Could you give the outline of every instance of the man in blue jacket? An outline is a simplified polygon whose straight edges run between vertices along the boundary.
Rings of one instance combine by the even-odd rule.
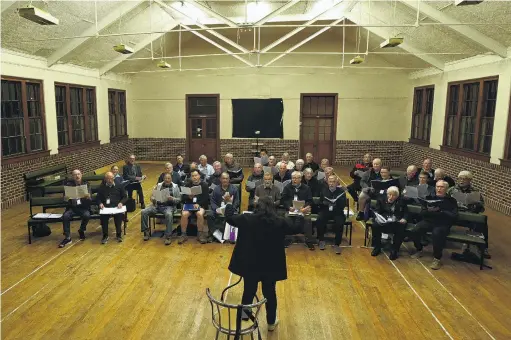
[[[240,200],[240,193],[237,187],[230,183],[230,177],[228,173],[224,172],[221,176],[220,181],[221,181],[221,185],[215,187],[211,195],[210,201],[211,209],[211,213],[208,213],[207,219],[208,221],[208,228],[211,235],[212,235],[219,229],[216,224],[217,217],[224,215],[217,212],[218,208],[224,209],[228,198],[232,197],[232,200],[228,199],[231,202],[235,212],[239,214]]]

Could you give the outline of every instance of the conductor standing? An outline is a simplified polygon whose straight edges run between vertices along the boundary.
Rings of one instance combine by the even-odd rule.
[[[288,221],[277,215],[272,199],[268,197],[263,197],[258,200],[253,214],[246,214],[234,215],[234,209],[231,202],[227,202],[225,212],[226,220],[229,224],[238,228],[238,238],[230,261],[229,270],[236,275],[243,277],[244,285],[242,300],[243,305],[251,304],[257,291],[258,283],[261,282],[263,295],[267,299],[266,306],[266,317],[269,331],[273,331],[279,322],[276,315],[277,306],[276,281],[287,280],[286,255],[284,245],[285,234],[292,234],[296,232]]]

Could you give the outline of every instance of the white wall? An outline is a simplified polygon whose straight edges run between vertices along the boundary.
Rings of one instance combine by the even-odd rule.
[[[55,65],[48,69],[46,59],[16,53],[11,51],[2,50],[0,68],[0,73],[5,76],[11,76],[25,78],[38,79],[43,81],[44,98],[46,122],[46,131],[48,147],[52,154],[57,153],[58,147],[55,96],[55,90],[54,83],[57,82],[93,86],[96,88],[98,127],[98,136],[102,144],[110,142],[109,131],[108,88],[113,88],[127,90],[130,82],[129,78],[121,76],[117,76],[99,77],[99,72],[96,70],[92,70],[70,65]],[[130,96],[132,95],[127,91],[127,106],[128,116],[131,109]]]
[[[511,89],[511,58],[500,60],[500,57],[490,56],[481,56],[462,61],[447,67],[445,72],[438,74],[427,76],[423,76],[413,80],[413,86],[435,85],[431,136],[430,145],[431,148],[439,149],[443,142],[448,84],[449,82],[494,76],[499,76],[495,117],[491,152],[490,154],[492,163],[500,164],[499,160],[504,154],[506,133]],[[410,97],[409,107],[412,107],[413,98]],[[485,62],[496,60],[494,62],[484,63]],[[410,126],[409,122],[408,131]]]

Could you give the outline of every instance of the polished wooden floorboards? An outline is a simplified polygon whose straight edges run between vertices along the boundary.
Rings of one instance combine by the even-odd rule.
[[[50,236],[27,243],[26,220],[28,216],[28,203],[2,211],[1,310],[2,339],[214,339],[215,332],[211,322],[211,308],[204,292],[208,286],[216,297],[228,283],[236,280],[227,269],[233,246],[217,244],[200,245],[194,239],[179,247],[175,241],[167,248],[158,237],[144,243],[140,233],[140,209],[131,214],[125,242],[119,244],[113,239],[106,245],[100,245],[101,234],[98,221],[90,222],[85,242],[77,242],[77,223],[72,225],[73,244],[63,249],[56,248],[61,239],[61,225],[54,225]],[[510,266],[511,218],[488,210],[490,221],[490,247],[494,269],[480,271],[478,266],[451,261],[446,250],[442,270],[431,272],[428,266],[431,259],[430,247],[426,248],[428,254],[420,261],[410,259],[407,252],[411,244],[402,247],[400,258],[392,262],[383,254],[376,258],[370,257],[370,250],[363,248],[364,229],[360,223],[355,223],[352,248],[343,239],[343,252],[339,257],[329,248],[312,252],[300,245],[294,245],[287,250],[289,280],[278,283],[278,313],[281,323],[273,333],[267,333],[264,310],[260,318],[264,339],[511,339],[511,277]],[[143,184],[147,197],[163,166],[159,164],[144,164],[143,168],[149,179]],[[237,303],[241,300],[242,284],[229,291],[228,302]],[[348,182],[347,169],[337,169],[342,179]]]

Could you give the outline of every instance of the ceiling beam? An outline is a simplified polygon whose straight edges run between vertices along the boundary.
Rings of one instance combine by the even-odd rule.
[[[128,1],[122,2],[118,9],[115,10],[106,15],[106,17],[99,21],[97,26],[93,25],[84,31],[81,35],[86,36],[92,36],[98,33],[112,24],[128,13],[136,8],[144,2],[139,0],[137,1]],[[70,54],[80,46],[91,38],[76,38],[71,40],[66,44],[53,53],[47,58],[48,62],[48,68],[55,64],[66,56]],[[118,15],[122,12],[121,16]]]
[[[2,1],[0,2],[1,6],[1,13],[3,13],[8,10],[11,9],[14,4],[16,4],[17,1]]]
[[[318,14],[313,18],[305,23],[304,25],[310,25],[319,20],[320,20],[323,15],[339,5],[342,4],[345,6],[344,12],[350,12],[359,0],[337,0],[333,5],[325,9]],[[288,39],[306,28],[307,27],[299,27],[280,38],[276,40],[261,50],[261,53],[267,52]]]
[[[200,28],[205,29],[211,34],[215,36],[221,40],[227,43],[240,51],[245,53],[249,53],[249,50],[240,45],[216,31],[210,29],[205,25],[196,20],[194,24],[200,27]],[[156,3],[166,11],[174,11],[187,18],[193,20],[193,18],[183,11],[167,4],[159,0],[154,0],[155,4]]]
[[[291,0],[276,10],[270,13],[255,23],[253,24],[256,26],[262,25],[286,10],[290,8],[299,2],[301,1],[299,0]]]
[[[472,41],[494,53],[504,58],[507,58],[507,49],[504,45],[471,27],[468,25],[462,25],[462,23],[454,18],[427,4],[422,1],[419,5],[417,1],[399,0],[400,2],[417,11],[418,10],[432,19],[444,24],[448,27],[462,35],[466,38]]]
[[[108,63],[104,66],[100,68],[99,72],[101,76],[105,74],[131,56],[133,54],[121,54],[113,60]],[[166,33],[154,33],[147,36],[137,44],[134,47],[135,52],[139,51],[143,49],[154,41],[162,37]],[[159,29],[166,32],[170,31],[179,25],[179,22],[169,18],[169,20]]]
[[[437,58],[431,55],[427,55],[421,50],[412,46],[405,42],[401,43],[398,47],[408,52],[413,54],[414,56],[423,60],[429,64],[443,71],[445,67],[445,63]],[[363,27],[375,35],[379,36],[383,39],[388,39],[390,35],[384,28],[380,27],[365,27],[361,24],[360,19],[358,14],[352,13],[348,13],[347,18],[354,23]]]
[[[214,46],[229,54],[230,55],[235,58],[252,67],[255,67],[255,65],[238,55],[234,53],[225,47],[210,39],[197,31],[190,31],[190,32],[204,40],[208,42]],[[185,25],[181,24],[182,27],[186,29],[190,29],[190,27]]]
[[[201,3],[199,3],[193,0],[186,0],[186,2],[190,4],[208,14],[212,17],[217,19],[231,27],[236,28],[238,28],[238,24],[230,19],[218,13],[207,6]]]
[[[345,19],[343,18],[342,18],[335,21],[330,24],[332,26],[328,26],[323,28],[301,41],[273,59],[264,65],[264,67],[268,66],[272,64],[294,50],[298,48],[306,43],[311,40],[328,30],[333,26],[339,23]]]

